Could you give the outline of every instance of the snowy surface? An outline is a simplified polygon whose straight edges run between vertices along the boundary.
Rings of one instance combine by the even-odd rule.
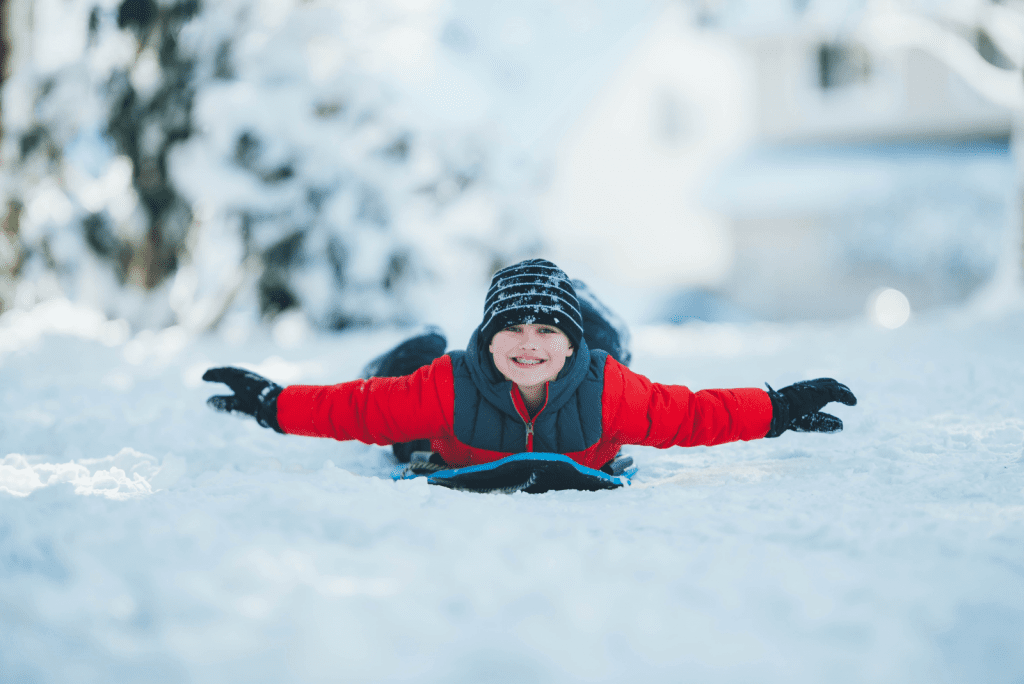
[[[632,449],[640,470],[632,488],[610,492],[485,495],[453,492],[414,481],[392,482],[389,455],[379,447],[279,435],[248,421],[214,413],[203,404],[214,388],[198,379],[209,365],[245,364],[281,382],[335,382],[355,377],[363,363],[403,337],[401,330],[311,338],[287,349],[267,339],[190,338],[178,328],[129,336],[125,326],[58,302],[0,318],[0,668],[7,682],[461,682],[674,681],[759,682],[1018,682],[1024,671],[1024,395],[1024,312],[985,318],[955,312],[916,319],[892,332],[861,321],[783,326],[717,325],[634,329],[634,369],[660,381],[707,387],[774,385],[828,374],[851,385],[860,405],[835,408],[847,430],[835,436],[786,433],[780,439],[693,449]]]

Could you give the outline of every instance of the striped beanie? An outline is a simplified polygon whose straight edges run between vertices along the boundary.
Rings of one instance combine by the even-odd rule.
[[[483,321],[480,327],[480,344],[488,346],[494,335],[510,325],[525,324],[546,324],[555,326],[567,335],[574,347],[578,347],[583,335],[581,308],[575,291],[567,275],[553,263],[543,259],[529,259],[500,270],[493,276],[485,301]]]

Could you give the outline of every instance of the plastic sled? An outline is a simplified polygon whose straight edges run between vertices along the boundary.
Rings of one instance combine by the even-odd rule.
[[[415,467],[401,467],[393,475],[394,480],[409,479],[422,476],[427,478],[428,483],[462,491],[511,493],[521,491],[528,493],[541,493],[549,491],[570,490],[594,491],[628,486],[635,469],[614,475],[583,466],[563,454],[536,452],[527,452],[509,456],[493,462],[459,468],[442,469],[431,472],[415,472]]]

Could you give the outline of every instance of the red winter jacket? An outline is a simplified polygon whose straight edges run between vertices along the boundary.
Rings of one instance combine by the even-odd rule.
[[[445,355],[408,376],[353,381],[331,386],[288,386],[277,399],[277,417],[280,426],[286,433],[384,445],[426,438],[447,464],[458,467],[494,461],[514,453],[474,448],[457,439],[455,432],[455,381],[452,357]],[[767,392],[756,388],[702,390],[695,393],[683,386],[653,383],[608,356],[603,360],[603,388],[600,393],[600,438],[586,449],[565,454],[580,464],[597,469],[612,460],[623,445],[631,444],[658,447],[709,445],[762,438],[769,431],[773,408]],[[523,451],[533,451],[533,426],[545,409],[531,418],[515,385],[511,386],[511,399],[523,423]]]

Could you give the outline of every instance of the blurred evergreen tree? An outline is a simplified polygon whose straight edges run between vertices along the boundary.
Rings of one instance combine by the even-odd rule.
[[[439,11],[431,2],[414,11],[398,2],[319,4],[241,0],[201,3],[196,0],[36,0],[19,39],[32,46],[34,57],[16,62],[4,90],[3,129],[0,196],[6,209],[0,241],[1,305],[27,304],[60,292],[147,327],[181,323],[195,329],[215,328],[228,314],[268,319],[295,308],[321,328],[416,320],[425,285],[456,275],[486,277],[494,266],[527,253],[536,243],[529,207],[508,200],[487,173],[490,142],[470,132],[451,133],[408,110],[381,61],[396,39],[413,31],[428,38],[427,50],[437,46]],[[54,34],[81,39],[52,45]]]

